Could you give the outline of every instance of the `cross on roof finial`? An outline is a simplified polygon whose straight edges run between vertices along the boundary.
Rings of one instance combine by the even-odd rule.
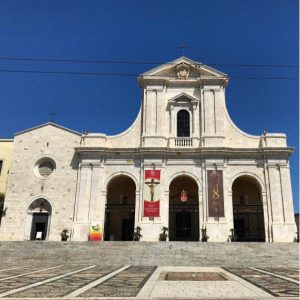
[[[189,48],[189,47],[185,45],[182,45],[177,48],[181,49],[183,57],[185,54],[185,50]]]
[[[49,114],[51,117],[50,123],[51,121],[53,124],[54,120],[54,117],[58,114],[55,112],[50,112]]]

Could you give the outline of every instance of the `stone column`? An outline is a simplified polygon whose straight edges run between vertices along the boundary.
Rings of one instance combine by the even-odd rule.
[[[285,209],[285,205],[284,201],[288,195],[282,188],[282,179],[280,167],[277,163],[277,165],[272,165],[268,167],[269,178],[270,188],[270,195],[273,221],[272,225],[273,241],[276,242],[284,242],[293,241],[295,234],[294,229],[297,229],[292,225],[290,230],[285,225],[285,220],[286,216]],[[285,177],[284,182],[286,183],[287,179]]]
[[[146,122],[147,136],[155,134],[156,126],[155,121],[156,123],[156,97],[157,95],[155,90],[147,90],[146,93],[147,97],[147,101],[145,110],[146,118]]]
[[[90,200],[90,205],[88,219],[89,223],[92,220],[103,220],[101,215],[100,194],[101,189],[100,184],[101,184],[100,179],[102,167],[101,169],[100,164],[93,164],[92,169],[91,183]]]
[[[75,216],[74,221],[73,240],[78,241],[83,241],[88,239],[89,222],[90,204],[91,194],[92,178],[93,168],[92,164],[86,163],[82,163],[80,166],[79,177],[78,175],[77,186],[78,190],[77,192],[77,196],[75,204]]]
[[[199,240],[201,240],[202,236],[201,232],[202,224],[204,223],[203,212],[203,195],[202,190],[199,189],[198,192],[198,198],[199,204],[198,208],[199,218]]]
[[[203,92],[203,97],[201,110],[203,111],[202,115],[203,119],[202,126],[203,124],[202,131],[202,140],[205,147],[219,147],[223,146],[224,142],[224,120],[225,108],[223,104],[223,91],[219,89],[204,89]]]
[[[290,175],[290,170],[288,165],[283,165],[285,166],[278,166],[279,170],[281,187],[282,193],[283,218],[284,220],[284,231],[286,239],[285,241],[290,242],[294,241],[296,237],[297,228],[296,227],[294,215],[293,199]]]
[[[147,114],[147,105],[148,101],[147,96],[148,96],[147,94],[147,90],[144,90],[144,94],[143,109],[143,135],[146,135],[148,133],[147,122],[148,117]]]
[[[171,137],[175,137],[175,127],[176,123],[175,118],[174,106],[172,104],[170,107],[170,135]]]
[[[271,201],[270,194],[270,188],[268,172],[268,167],[266,163],[264,163],[264,174],[265,188],[266,192],[265,197],[267,205],[267,214],[268,226],[268,230],[265,232],[268,233],[268,241],[271,242],[273,241],[272,228],[273,218]],[[266,220],[266,216],[264,219]]]
[[[32,211],[28,210],[27,209],[26,215],[25,232],[25,240],[30,240],[31,230],[33,215]],[[48,226],[49,228],[49,225]]]
[[[200,137],[199,130],[200,132],[200,123],[198,110],[200,109],[200,105],[194,105],[192,106],[193,124],[193,133],[192,137],[197,138],[199,139]],[[193,143],[193,146],[195,146],[199,147],[200,145],[201,144],[194,145]]]
[[[234,229],[234,225],[233,204],[233,197],[232,199],[233,193],[231,187],[230,190],[227,194],[228,195],[228,199],[225,198],[225,186],[224,188],[224,200],[226,203],[226,200],[231,204],[227,206],[227,210],[225,207],[225,216],[228,223],[229,229]],[[229,231],[228,236],[230,233]]]
[[[142,160],[140,160],[139,167],[139,178],[138,187],[139,191],[138,195],[136,193],[136,197],[138,196],[138,201],[139,205],[135,208],[138,214],[137,218],[138,222],[138,224],[141,224],[143,216],[143,200],[144,176],[144,164]]]
[[[263,207],[264,225],[265,235],[265,240],[266,242],[270,242],[271,240],[270,236],[269,219],[269,209],[268,204],[267,193],[266,192],[262,192],[261,194]]]
[[[88,222],[89,216],[90,204],[91,192],[92,178],[93,168],[92,164],[82,164],[80,167],[80,174],[78,184],[79,189],[78,192],[76,204],[76,210],[75,221],[84,223]]]
[[[215,122],[216,134],[219,135],[223,136],[224,134],[224,105],[223,103],[224,91],[223,89],[221,90],[215,90]]]
[[[207,217],[207,191],[206,176],[206,172],[204,162],[202,162],[201,170],[202,174],[201,173],[202,177],[202,206],[203,222],[200,229],[201,231],[201,228],[206,227]]]
[[[100,220],[103,220],[103,232],[104,234],[105,226],[105,220],[106,212],[107,196],[107,192],[106,190],[102,190],[100,193],[99,204],[100,208],[99,209]]]
[[[169,193],[170,195],[169,189],[168,191],[164,191],[163,195],[164,201],[163,207],[162,207],[164,211],[164,215],[162,217],[162,227],[167,227],[169,230]],[[168,234],[168,241],[169,239],[169,232]],[[160,231],[159,233],[161,233]]]
[[[204,90],[203,93],[203,97],[204,125],[204,133],[207,134],[214,134],[216,133],[215,122],[215,95],[214,90]]]
[[[269,177],[270,191],[270,195],[272,210],[273,223],[283,224],[283,214],[282,199],[281,188],[279,171],[276,165],[270,166],[269,164],[268,169]]]
[[[141,210],[140,205],[141,207],[140,191],[136,190],[135,195],[135,215],[134,228],[135,228],[140,225],[141,217],[140,212]]]
[[[285,223],[290,223],[294,224],[295,223],[294,216],[293,199],[291,183],[290,174],[290,170],[288,166],[280,166],[279,168],[281,180],[282,192],[283,199],[284,217]]]

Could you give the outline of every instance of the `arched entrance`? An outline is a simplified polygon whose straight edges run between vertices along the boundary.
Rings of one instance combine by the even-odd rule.
[[[51,212],[52,212],[51,204],[45,199],[41,198],[39,198],[31,203],[28,208],[28,214],[31,218],[30,240],[46,240],[48,236],[49,230]]]
[[[169,199],[169,241],[199,241],[199,209],[198,190],[198,186],[196,182],[191,178],[187,176],[179,176],[172,181],[170,185],[169,192],[170,190]],[[184,195],[186,192],[186,201],[181,201],[185,199]]]
[[[121,175],[114,178],[108,183],[107,190],[107,199],[105,215],[104,236],[104,240],[109,241],[133,241],[134,229],[135,205],[135,199],[136,187],[134,182],[129,176]]]
[[[232,186],[233,212],[234,226],[234,230],[235,236],[237,241],[265,241],[265,237],[264,220],[262,198],[261,193],[261,189],[259,183],[253,178],[249,176],[241,176],[234,181]]]

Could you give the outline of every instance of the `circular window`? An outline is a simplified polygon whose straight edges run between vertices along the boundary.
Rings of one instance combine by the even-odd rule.
[[[53,173],[54,169],[55,168],[53,163],[49,161],[44,161],[46,162],[42,162],[39,166],[38,170],[40,175],[44,177],[47,177]]]
[[[48,158],[42,158],[44,159],[40,159],[36,164],[35,169],[35,174],[39,177],[45,178],[51,175],[54,171],[56,166],[55,167],[55,163],[52,159]]]

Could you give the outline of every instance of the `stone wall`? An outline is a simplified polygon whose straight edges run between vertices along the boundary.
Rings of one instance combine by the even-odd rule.
[[[7,182],[9,173],[9,168],[10,170],[12,156],[13,148],[13,140],[11,139],[0,139],[0,161],[2,161],[2,170],[0,170],[0,193],[5,193],[6,191]]]
[[[2,220],[0,231],[0,240],[27,240],[30,236],[31,224],[27,224],[28,212],[28,208],[33,201],[40,198],[47,200],[52,205],[52,212],[50,218],[50,223],[49,240],[60,240],[60,232],[65,228],[72,230],[77,174],[78,160],[74,153],[74,147],[78,146],[80,142],[80,135],[53,125],[47,125],[33,130],[29,130],[15,136],[12,164],[9,177],[5,205],[8,209],[6,215]],[[48,157],[55,161],[56,167],[55,171],[48,178],[41,178],[35,170],[36,164],[40,159]]]

